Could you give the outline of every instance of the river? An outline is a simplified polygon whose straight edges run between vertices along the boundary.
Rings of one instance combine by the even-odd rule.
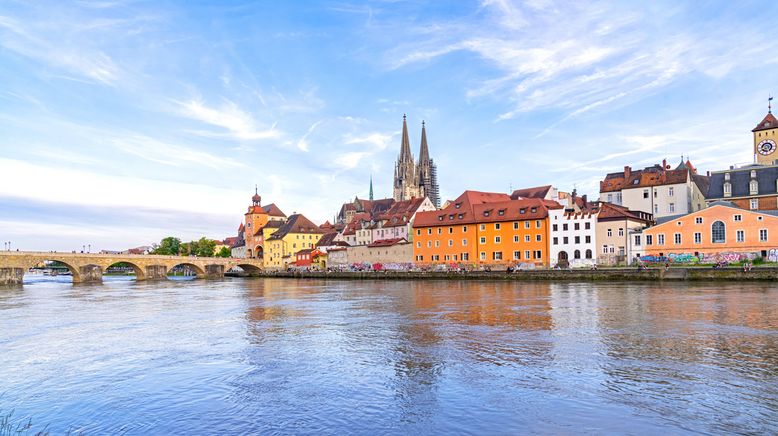
[[[102,285],[73,285],[65,278],[31,277],[23,288],[0,289],[0,416],[32,419],[32,429],[53,433],[124,434],[575,434],[627,433],[631,434],[778,433],[778,285],[761,283],[670,284],[413,281],[332,281],[277,279],[172,280],[146,283],[108,276]]]

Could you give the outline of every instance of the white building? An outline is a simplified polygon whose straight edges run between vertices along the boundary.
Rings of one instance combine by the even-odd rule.
[[[589,212],[568,212],[563,209],[549,209],[550,231],[550,263],[552,267],[558,265],[562,267],[570,266],[577,267],[589,266],[596,264],[596,242],[597,214]]]
[[[392,239],[404,239],[407,241],[412,241],[412,225],[417,212],[437,210],[430,199],[426,197],[412,199],[395,202],[390,209],[380,215],[371,229],[371,243],[377,241]]]
[[[632,170],[630,166],[625,166],[623,172],[611,173],[600,183],[600,201],[626,207],[627,209],[652,214],[654,218],[690,213],[706,208],[705,196],[710,182],[707,176],[698,175],[695,167],[687,160],[674,169],[670,169],[666,162],[639,170]]]

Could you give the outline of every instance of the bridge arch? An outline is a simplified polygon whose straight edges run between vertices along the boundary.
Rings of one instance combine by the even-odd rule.
[[[177,270],[180,266],[183,269],[184,275],[191,273],[195,274],[196,278],[204,278],[206,274],[205,269],[199,266],[194,263],[188,262],[181,262],[168,265],[168,275],[176,275]]]
[[[66,258],[54,255],[56,256],[46,256],[32,260],[24,269],[24,273],[27,273],[31,268],[47,262],[56,262],[65,266],[72,277],[72,283],[91,282],[97,282],[101,281],[103,268],[99,263],[85,263],[75,262]]]
[[[125,264],[132,268],[135,275],[135,280],[146,280],[146,273],[143,267],[134,262],[126,260],[119,261],[108,263],[103,264],[103,274],[107,273],[109,268],[118,264]]]
[[[250,263],[242,262],[238,262],[233,264],[229,264],[227,267],[228,270],[234,267],[238,267],[242,269],[246,273],[250,275],[254,274],[258,274],[262,272],[262,268],[256,265]]]

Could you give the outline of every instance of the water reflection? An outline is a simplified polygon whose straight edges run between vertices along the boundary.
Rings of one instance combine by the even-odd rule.
[[[777,432],[778,424],[778,289],[764,284],[715,285],[577,284],[496,282],[249,280],[150,283],[117,281],[86,287],[63,283],[38,283],[0,293],[0,365],[8,376],[0,379],[1,400],[21,413],[44,420],[56,434],[74,427],[101,434],[121,430],[131,433],[520,433]]]

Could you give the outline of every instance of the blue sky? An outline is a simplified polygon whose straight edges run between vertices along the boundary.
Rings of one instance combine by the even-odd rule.
[[[767,17],[778,15],[778,2],[558,2],[553,0],[460,2],[422,1],[329,2],[127,1],[122,0],[33,2],[6,0],[0,5],[0,238],[21,249],[72,250],[90,243],[94,249],[119,249],[149,243],[171,233],[189,240],[203,235],[220,238],[234,234],[257,183],[264,202],[276,202],[286,213],[301,212],[318,222],[330,219],[342,202],[367,193],[371,173],[377,196],[391,196],[393,163],[399,150],[402,115],[407,112],[414,154],[418,153],[421,120],[425,120],[432,157],[437,161],[442,198],[452,198],[465,189],[498,191],[547,184],[596,196],[598,180],[607,172],[656,163],[666,156],[673,164],[686,154],[703,172],[751,161],[751,128],[765,116],[767,93],[778,93],[778,57]]]

